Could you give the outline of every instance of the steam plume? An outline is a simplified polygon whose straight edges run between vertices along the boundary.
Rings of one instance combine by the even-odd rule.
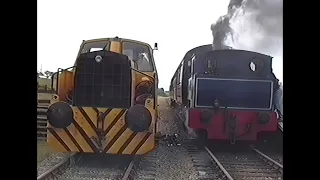
[[[282,56],[283,18],[283,0],[230,0],[228,8],[228,13],[217,20],[217,22],[211,25],[211,29],[213,37],[213,47],[216,49],[220,49],[227,45],[237,49],[243,49],[269,54],[273,56]]]

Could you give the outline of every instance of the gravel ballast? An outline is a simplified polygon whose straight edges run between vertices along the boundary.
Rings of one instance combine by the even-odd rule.
[[[131,160],[131,157],[127,157],[115,156],[103,154],[99,155],[89,154],[83,154],[77,161],[76,159],[76,164],[68,169],[68,170],[56,179],[63,180],[110,180],[115,180],[120,178]]]
[[[154,156],[151,154],[155,154],[157,158],[153,160],[153,165],[146,163],[145,167],[146,166],[155,166],[155,179],[158,180],[194,179],[196,179],[197,171],[193,166],[193,162],[186,149],[182,146],[171,146],[165,141],[160,141],[158,146],[155,151],[150,154],[150,156]],[[160,118],[158,119],[157,126],[157,131],[162,135],[172,135],[176,134],[180,135],[182,133],[179,127],[179,122],[174,113],[173,108],[172,110],[168,103],[168,98],[159,97],[158,101]],[[142,177],[143,170],[139,175],[139,172],[137,177]],[[143,169],[145,168],[142,165],[141,167]],[[148,156],[145,157],[148,158]]]
[[[176,134],[174,133],[180,134],[180,131],[178,121],[175,117],[175,114],[173,110],[169,105],[169,98],[160,97],[158,98],[159,110],[158,108],[159,114],[159,118],[157,122],[157,131],[162,135],[166,135],[164,134],[171,135]]]
[[[156,179],[165,179],[169,180],[180,179],[196,179],[197,173],[196,169],[193,167],[193,163],[191,158],[185,148],[181,146],[168,146],[165,144],[160,144],[158,148],[158,153],[157,153],[159,158],[157,164],[158,164],[158,168],[156,174]]]
[[[47,171],[59,163],[64,159],[71,155],[69,154],[71,153],[53,153],[48,157],[37,164],[37,172],[38,176]]]

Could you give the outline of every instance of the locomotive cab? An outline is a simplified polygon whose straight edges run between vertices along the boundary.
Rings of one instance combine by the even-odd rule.
[[[73,67],[64,70],[60,69],[54,75],[53,81],[56,81],[56,92],[52,97],[51,104],[48,109],[47,115],[48,119],[48,133],[47,140],[49,145],[59,152],[85,152],[119,154],[144,154],[150,151],[154,148],[154,137],[156,129],[155,126],[157,118],[157,95],[158,79],[152,51],[157,49],[157,43],[153,50],[149,44],[133,40],[125,39],[116,37],[83,41]]]

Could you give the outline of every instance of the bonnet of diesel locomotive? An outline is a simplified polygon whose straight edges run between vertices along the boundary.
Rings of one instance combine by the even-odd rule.
[[[95,111],[104,108],[108,110],[96,116],[101,117],[113,109],[122,109],[119,114],[123,111],[125,122],[128,128],[136,133],[148,131],[153,120],[153,114],[152,110],[155,109],[155,86],[156,82],[155,69],[152,57],[152,49],[143,43],[131,40],[125,40],[118,38],[109,38],[87,41],[82,44],[72,72],[73,76],[72,87],[66,91],[67,98],[65,102],[61,101],[51,104],[48,110],[47,116],[51,125],[57,128],[64,128],[75,122],[74,117],[74,110],[83,110],[83,107],[90,107]],[[98,120],[95,124],[99,125]]]
[[[239,111],[244,111],[257,112],[259,117],[259,124],[267,124],[270,120],[270,114],[274,109],[273,99],[274,93],[278,87],[278,81],[272,71],[272,57],[264,54],[243,50],[226,49],[222,50],[215,50],[208,52],[196,54],[192,60],[192,74],[194,74],[194,85],[195,91],[193,101],[193,107],[203,109],[203,121],[210,121],[212,116],[211,109],[223,109],[226,113],[228,110]]]

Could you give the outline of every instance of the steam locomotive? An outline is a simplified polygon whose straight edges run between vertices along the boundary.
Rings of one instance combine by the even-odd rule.
[[[66,69],[60,69],[52,76],[52,87],[54,83],[57,85],[53,88],[57,91],[52,95],[52,100],[47,112],[48,123],[47,128],[48,132],[47,139],[48,144],[57,152],[79,152],[96,153],[119,154],[140,155],[148,153],[155,148],[155,139],[157,114],[157,95],[158,77],[153,56],[153,51],[158,48],[156,43],[153,50],[149,44],[143,42],[116,37],[114,38],[105,38],[83,41],[80,47],[74,66]]]
[[[193,138],[204,138],[212,140],[220,140],[224,141],[228,140],[233,144],[237,140],[254,141],[259,139],[259,133],[273,133],[277,131],[279,116],[274,105],[274,94],[279,88],[278,80],[272,72],[272,57],[267,55],[255,52],[242,50],[238,50],[228,47],[218,50],[214,50],[211,44],[197,47],[187,52],[178,67],[171,80],[170,89],[170,94],[171,106],[174,107],[183,121],[187,133]]]

